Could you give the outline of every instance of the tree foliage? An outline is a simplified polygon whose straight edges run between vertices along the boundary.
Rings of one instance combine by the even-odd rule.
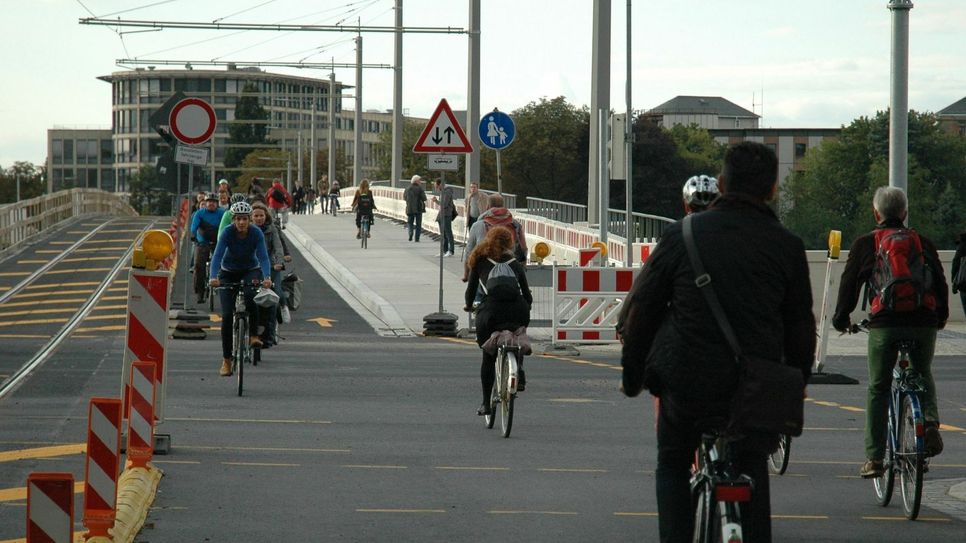
[[[412,149],[415,145],[424,127],[424,122],[408,119],[404,119],[402,139],[402,166],[401,170],[402,179],[395,181],[407,180],[417,174],[426,176],[426,155],[414,153]],[[385,157],[379,164],[376,175],[377,179],[391,179],[392,143],[392,130],[380,133],[375,148],[376,155]]]
[[[882,111],[871,117],[860,117],[844,128],[839,139],[826,140],[806,154],[801,171],[796,172],[781,190],[781,214],[784,224],[805,240],[807,248],[826,248],[828,231],[834,229],[843,231],[843,246],[848,247],[855,238],[873,228],[872,197],[877,188],[888,184],[888,157],[889,111]],[[966,191],[966,141],[941,129],[934,115],[910,111],[909,116],[909,177],[910,225],[932,240],[941,248],[951,248],[966,215],[958,201]]]
[[[136,173],[129,178],[130,200],[131,206],[143,215],[171,215],[173,194],[159,177],[156,169],[151,166],[142,166]]]
[[[46,176],[45,167],[35,165],[26,161],[16,161],[10,168],[0,168],[0,204],[16,202],[17,192],[17,183],[19,178],[20,192],[20,199],[24,200],[38,196],[44,193],[46,189]]]
[[[268,124],[264,122],[269,120],[269,112],[259,103],[258,88],[251,83],[246,83],[242,95],[237,99],[235,107],[235,123],[230,125],[228,145],[239,144],[264,144],[269,142],[267,135]],[[251,148],[239,147],[228,147],[224,162],[226,168],[236,168],[243,163]],[[250,123],[240,122],[245,120],[258,121],[263,121]],[[237,177],[236,173],[231,177]]]

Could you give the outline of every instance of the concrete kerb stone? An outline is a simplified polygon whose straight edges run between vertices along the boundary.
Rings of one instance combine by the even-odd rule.
[[[291,220],[287,226],[286,232],[297,242],[297,248],[302,247],[315,260],[340,283],[342,287],[398,336],[403,337],[415,337],[414,333],[410,330],[394,306],[361,281],[346,267],[342,265],[295,223]],[[409,333],[399,333],[403,330]]]

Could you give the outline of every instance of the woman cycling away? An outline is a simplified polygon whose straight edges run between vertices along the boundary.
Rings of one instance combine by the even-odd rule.
[[[369,179],[363,179],[358,190],[353,199],[351,207],[356,213],[357,239],[361,239],[361,224],[363,216],[368,216],[370,232],[373,224],[373,212],[376,208],[373,195],[369,189]],[[367,237],[372,237],[369,233]]]
[[[465,311],[470,311],[478,288],[483,290],[484,296],[477,313],[476,326],[477,342],[481,347],[495,331],[508,330],[512,331],[529,325],[532,298],[523,265],[516,260],[513,253],[514,239],[509,229],[499,226],[491,228],[482,242],[473,251],[467,260],[470,273],[465,294]],[[482,355],[481,376],[483,399],[478,415],[483,416],[491,413],[490,397],[495,378],[495,367],[496,355],[484,350]],[[526,389],[522,355],[519,360],[518,391]]]
[[[281,233],[270,217],[268,207],[261,203],[253,203],[252,208],[252,223],[261,230],[265,238],[267,252],[271,261],[271,278],[274,292],[279,296],[280,304],[284,301],[281,276],[284,265],[284,253],[282,248]],[[278,343],[276,335],[280,305],[277,305],[266,320],[267,327],[264,335],[262,348],[268,348]]]
[[[232,222],[219,237],[211,263],[210,280],[211,287],[218,287],[223,283],[241,283],[246,286],[244,292],[246,307],[250,315],[256,316],[250,322],[251,345],[260,347],[262,342],[257,333],[260,317],[254,299],[254,289],[247,286],[260,281],[263,287],[271,289],[270,262],[264,236],[260,229],[250,227],[252,208],[247,202],[239,202],[231,205]],[[235,292],[231,289],[219,290],[222,310],[222,320],[221,333],[223,356],[223,361],[220,372],[221,377],[231,375],[232,332],[233,316],[235,309]]]

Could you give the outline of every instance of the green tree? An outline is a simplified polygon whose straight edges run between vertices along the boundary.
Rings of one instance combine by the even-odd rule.
[[[258,145],[271,143],[267,136],[269,113],[259,102],[258,88],[251,83],[246,83],[243,89],[243,93],[236,102],[235,109],[235,121],[230,127],[229,132],[228,147],[224,162],[226,168],[236,168],[242,164],[246,157],[251,151],[251,145]],[[229,147],[232,145],[245,145],[250,147]],[[228,175],[233,179],[238,177],[237,173]],[[253,122],[240,122],[238,121],[255,121]]]
[[[404,119],[402,142],[402,165],[401,170],[402,180],[409,180],[412,176],[417,174],[430,177],[427,173],[425,154],[415,153],[412,150],[425,125],[423,122],[409,119]],[[379,139],[375,146],[376,155],[384,158],[379,163],[376,176],[379,179],[391,179],[392,143],[392,131],[387,131],[379,134]]]
[[[136,173],[129,178],[130,200],[131,205],[142,215],[171,215],[173,193],[163,183],[154,167],[150,166],[142,166]]]
[[[0,203],[10,203],[16,201],[18,178],[20,187],[20,199],[24,200],[38,196],[44,193],[46,189],[46,176],[45,167],[36,165],[25,161],[17,161],[10,167],[5,169],[0,166]]]
[[[874,190],[888,184],[888,111],[882,111],[871,117],[860,117],[844,128],[838,139],[824,141],[819,147],[809,150],[802,164],[804,169],[795,173],[782,188],[780,210],[784,224],[805,240],[807,247],[817,249],[826,248],[828,230],[835,229],[843,231],[843,246],[847,248],[856,237],[870,230],[874,225],[871,209]],[[966,191],[966,141],[941,129],[934,115],[910,111],[909,116],[909,174],[910,224],[942,248],[951,248],[966,215],[958,201]]]

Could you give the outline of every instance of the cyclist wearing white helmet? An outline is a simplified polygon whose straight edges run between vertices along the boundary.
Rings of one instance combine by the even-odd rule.
[[[719,195],[717,180],[713,177],[705,175],[697,175],[690,178],[685,182],[682,192],[684,205],[686,214],[697,213],[705,210]]]
[[[231,204],[232,222],[219,237],[211,263],[210,280],[211,287],[218,287],[222,282],[231,283],[240,283],[245,285],[245,301],[249,313],[257,317],[250,321],[250,337],[253,346],[261,346],[262,341],[257,332],[262,318],[261,312],[254,302],[254,289],[246,286],[259,282],[265,288],[271,288],[272,284],[270,277],[270,261],[264,236],[260,228],[251,228],[252,206],[245,201]],[[221,332],[223,355],[223,361],[220,372],[222,376],[231,376],[232,324],[234,311],[235,293],[232,289],[219,290],[222,312],[222,323]]]

